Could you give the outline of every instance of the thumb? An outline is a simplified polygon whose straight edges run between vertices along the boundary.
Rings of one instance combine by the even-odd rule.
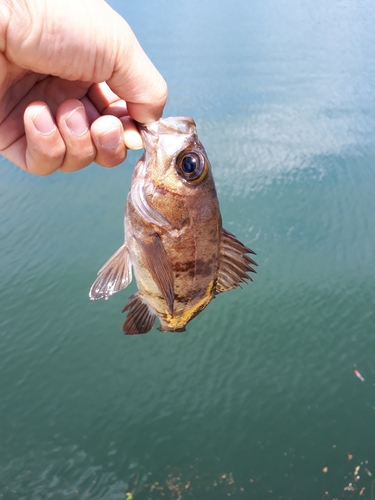
[[[166,102],[168,93],[166,82],[145,53],[139,43],[131,29],[124,19],[117,15],[117,50],[114,68],[112,75],[106,82],[109,86],[118,96],[126,101],[129,114],[136,121],[144,124],[158,120],[161,116]]]

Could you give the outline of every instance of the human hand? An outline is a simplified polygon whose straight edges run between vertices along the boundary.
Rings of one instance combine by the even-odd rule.
[[[160,119],[167,97],[166,83],[143,51],[127,23],[102,0],[6,0],[0,2],[0,153],[21,168],[36,175],[48,175],[57,170],[68,172],[78,170],[94,162],[106,167],[117,165],[125,159],[127,148],[136,149],[142,147],[142,141],[134,122],[147,123]]]

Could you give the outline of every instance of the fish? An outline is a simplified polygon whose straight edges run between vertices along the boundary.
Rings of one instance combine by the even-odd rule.
[[[90,300],[108,299],[114,294],[127,287],[132,280],[132,267],[139,290],[130,297],[123,310],[127,315],[122,329],[126,335],[145,334],[153,328],[156,318],[160,321],[159,331],[185,331],[186,324],[203,311],[216,295],[253,280],[248,273],[255,273],[256,262],[247,254],[256,254],[222,226],[221,214],[210,163],[205,150],[198,137],[194,120],[189,117],[168,117],[147,125],[137,125],[144,144],[144,153],[136,163],[127,199],[124,222],[125,230],[125,242],[101,268],[89,292]]]

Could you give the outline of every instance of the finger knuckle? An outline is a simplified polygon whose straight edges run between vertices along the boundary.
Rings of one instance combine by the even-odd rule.
[[[118,165],[123,162],[126,158],[126,150],[123,150],[120,154],[120,152],[112,154],[110,154],[107,152],[104,154],[98,154],[94,161],[101,166],[108,168],[114,167]]]

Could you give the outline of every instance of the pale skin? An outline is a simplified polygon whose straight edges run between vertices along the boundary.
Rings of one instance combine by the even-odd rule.
[[[57,170],[68,172],[79,170],[94,162],[105,167],[116,166],[125,159],[127,150],[142,148],[142,141],[134,122],[147,123],[160,119],[167,97],[167,87],[165,81],[145,54],[127,23],[102,0],[0,0],[0,154],[24,170],[37,175],[49,175]]]

